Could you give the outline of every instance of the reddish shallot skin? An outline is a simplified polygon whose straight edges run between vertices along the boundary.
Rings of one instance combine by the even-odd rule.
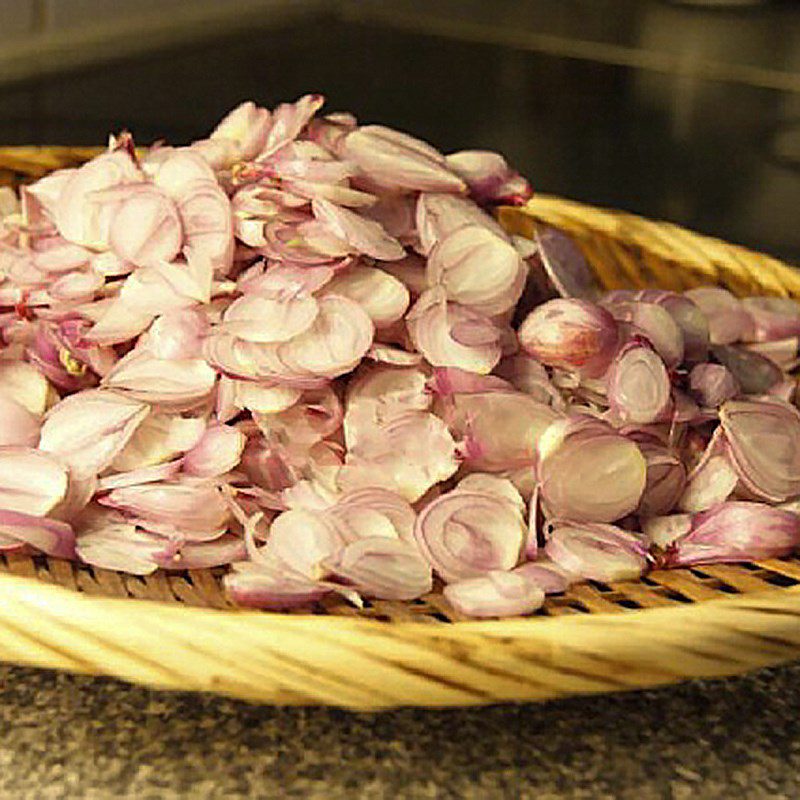
[[[0,189],[0,552],[68,559],[143,577],[160,570],[226,569],[222,584],[234,605],[278,611],[328,602],[408,601],[441,591],[454,619],[528,615],[578,581],[634,580],[649,568],[778,557],[794,552],[800,539],[800,414],[795,407],[800,305],[787,298],[739,298],[719,286],[696,287],[683,294],[656,288],[602,292],[592,254],[560,228],[538,224],[531,240],[505,232],[495,215],[498,205],[524,205],[533,193],[530,185],[500,154],[471,149],[447,155],[417,137],[341,113],[322,114],[323,96],[308,94],[270,110],[248,101],[233,109],[206,137],[187,146],[136,147],[129,133],[110,137],[108,150],[81,166],[58,171],[15,192]]]

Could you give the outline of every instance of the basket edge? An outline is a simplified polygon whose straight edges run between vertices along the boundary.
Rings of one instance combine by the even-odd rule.
[[[682,606],[646,609],[618,614],[468,622],[440,626],[411,622],[385,623],[361,618],[274,614],[196,608],[151,601],[92,597],[30,578],[4,575],[0,583],[0,659],[8,662],[108,676],[163,689],[215,692],[257,702],[298,705],[322,704],[372,710],[411,705],[434,706],[473,705],[645,688],[693,678],[732,675],[800,657],[800,587]]]

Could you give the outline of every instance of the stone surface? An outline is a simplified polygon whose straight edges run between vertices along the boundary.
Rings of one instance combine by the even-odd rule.
[[[255,706],[208,696],[160,693],[111,681],[12,667],[0,667],[0,798],[19,800],[104,800],[108,798],[222,800],[245,798],[302,798],[306,800],[496,800],[643,800],[788,799],[800,796],[800,664],[732,680],[695,682],[656,691],[558,701],[545,704],[431,711],[407,709],[373,715],[318,708],[288,709]]]

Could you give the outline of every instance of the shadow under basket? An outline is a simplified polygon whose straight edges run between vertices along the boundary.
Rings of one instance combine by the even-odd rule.
[[[115,677],[158,688],[215,692],[262,703],[331,705],[359,709],[380,709],[398,706],[456,706],[531,700],[659,686],[689,678],[733,675],[800,657],[800,560],[794,558],[653,572],[640,580],[610,584],[584,583],[549,599],[535,616],[494,621],[468,621],[453,611],[438,591],[411,603],[372,601],[361,611],[340,600],[324,601],[305,611],[280,614],[238,610],[229,605],[220,585],[224,570],[201,570],[136,577],[44,557],[0,556],[0,661]],[[606,289],[656,286],[679,291],[702,284],[719,284],[739,295],[762,294],[800,297],[800,274],[775,259],[664,223],[539,195],[521,209],[501,208],[500,220],[508,231],[530,237],[539,221],[562,229],[574,237]],[[0,148],[0,184],[16,185],[60,167],[77,165],[97,151],[85,148]]]

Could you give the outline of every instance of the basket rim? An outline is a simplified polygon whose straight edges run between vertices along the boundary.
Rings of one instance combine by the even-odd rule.
[[[385,621],[356,615],[349,616],[308,613],[287,613],[245,608],[222,609],[148,599],[98,596],[75,590],[39,579],[4,573],[0,578],[0,605],[5,597],[45,603],[49,599],[45,593],[68,610],[78,610],[88,603],[112,615],[124,607],[123,616],[127,617],[133,608],[141,618],[151,618],[155,610],[169,609],[169,614],[203,617],[226,617],[239,620],[266,620],[295,627],[316,626],[323,620],[328,624],[348,629],[383,629],[387,627],[432,633],[437,638],[447,638],[453,635],[454,628],[478,633],[517,637],[522,629],[527,634],[529,626],[558,627],[585,627],[613,620],[615,626],[624,625],[624,621],[643,614],[658,616],[690,616],[709,606],[746,607],[787,594],[797,596],[799,620],[800,616],[800,585],[774,588],[770,590],[667,606],[631,609],[618,613],[613,612],[554,616],[520,616],[508,618],[476,619],[461,620],[440,625],[414,620]],[[42,598],[35,598],[30,594],[41,590]],[[0,609],[0,620],[4,616]]]
[[[0,658],[6,662],[114,677],[160,689],[213,692],[256,702],[289,705],[333,705],[358,710],[377,710],[410,705],[439,707],[539,700],[569,695],[626,691],[675,683],[690,678],[717,678],[785,662],[800,656],[800,586],[697,603],[613,613],[461,622],[439,625],[416,622],[384,622],[365,618],[201,608],[157,601],[96,597],[27,577],[7,575],[0,582]]]

